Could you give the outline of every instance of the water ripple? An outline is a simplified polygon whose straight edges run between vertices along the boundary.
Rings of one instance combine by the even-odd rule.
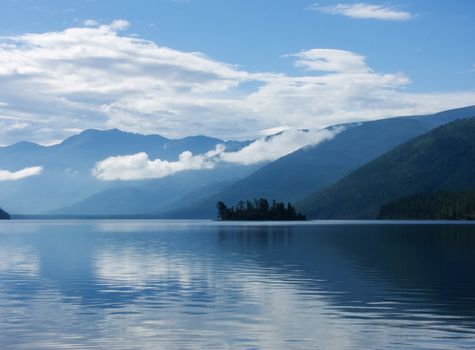
[[[326,349],[475,349],[475,281],[472,276],[475,263],[475,225],[386,225],[348,223],[338,224],[273,225],[219,224],[207,222],[114,221],[56,222],[12,222],[0,228],[0,349]]]

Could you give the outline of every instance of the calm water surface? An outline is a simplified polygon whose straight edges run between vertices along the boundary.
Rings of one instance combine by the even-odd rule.
[[[475,224],[380,224],[368,223],[242,224],[208,222],[138,221],[14,221],[0,223],[0,349],[318,349],[475,349]]]

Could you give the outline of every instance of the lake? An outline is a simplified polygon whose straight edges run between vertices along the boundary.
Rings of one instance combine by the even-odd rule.
[[[0,223],[0,349],[359,349],[475,349],[475,225],[463,224],[344,222],[269,223],[223,223],[208,221],[13,221]]]

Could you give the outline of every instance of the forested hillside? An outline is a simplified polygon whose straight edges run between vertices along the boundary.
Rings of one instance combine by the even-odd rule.
[[[245,198],[274,198],[278,200],[295,202],[330,185],[370,161],[380,156],[414,137],[421,135],[437,127],[460,118],[467,118],[475,115],[475,106],[445,111],[431,115],[403,117],[343,125],[344,130],[331,139],[312,147],[305,147],[264,166],[250,175],[236,182],[205,198],[187,203],[180,202],[176,207],[160,215],[165,218],[213,218],[215,214],[215,203],[220,200],[231,203],[235,203]]]
[[[475,188],[475,118],[471,118],[453,122],[438,128],[422,136],[415,138],[361,167],[333,185],[309,197],[297,207],[311,218],[340,218],[355,219],[376,218],[379,214],[381,206],[405,196],[430,193],[438,191],[454,191]]]
[[[403,198],[382,206],[379,216],[380,219],[421,219],[444,220],[475,220],[475,190],[464,190],[466,191],[444,192],[437,192],[425,194],[419,194]]]

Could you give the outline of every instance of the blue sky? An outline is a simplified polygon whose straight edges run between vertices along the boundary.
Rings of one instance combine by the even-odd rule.
[[[198,133],[230,138],[252,137],[267,129],[278,128],[321,127],[345,121],[374,119],[403,114],[430,112],[475,103],[475,20],[475,2],[467,0],[449,1],[418,0],[414,1],[370,1],[366,2],[334,1],[207,0],[63,1],[10,1],[0,3],[0,34],[4,49],[0,51],[0,62],[11,62],[18,57],[38,55],[41,66],[20,59],[16,66],[0,74],[0,88],[6,89],[13,80],[15,86],[0,101],[0,145],[26,139],[46,143],[54,142],[87,127],[105,128],[114,127],[139,132],[155,132],[174,137]],[[169,49],[178,55],[200,52],[190,60],[202,57],[219,66],[212,67],[206,62],[188,62],[195,68],[193,85],[179,84],[172,90],[165,87],[181,79],[186,82],[191,67],[172,67],[173,58],[161,66],[171,80],[163,80],[155,66],[153,80],[140,80],[151,76],[146,69],[133,73],[130,81],[145,86],[142,90],[110,90],[109,85],[118,85],[110,70],[104,77],[104,84],[96,89],[69,89],[69,83],[78,81],[66,67],[46,78],[47,71],[64,63],[45,58],[45,52],[61,52],[72,47],[56,46],[52,37],[45,46],[35,38],[17,39],[27,33],[42,35],[59,32],[58,40],[67,45],[68,28],[82,28],[92,30],[91,37],[99,33],[100,25],[107,26],[112,33],[111,39],[124,38],[139,41],[131,44],[129,51],[144,42]],[[84,85],[96,75],[84,70],[84,57],[78,57],[74,68]],[[321,58],[345,65],[338,68],[314,66]],[[116,46],[107,51],[107,61],[114,57],[123,62],[112,50],[120,53],[122,44],[119,39]],[[79,40],[70,43],[77,48],[88,46],[87,37]],[[159,57],[144,50],[142,45],[137,52],[138,57]],[[109,62],[104,67],[94,54],[95,69],[109,70]],[[320,99],[328,101],[316,107],[311,104]],[[207,79],[216,71],[220,72],[217,79]],[[40,97],[31,98],[32,91],[40,91]],[[325,77],[324,81],[309,81],[313,77]],[[161,101],[159,106],[149,106],[150,101]],[[77,49],[66,59],[74,61]],[[337,92],[349,90],[346,98]],[[229,128],[229,120],[235,121],[235,127]],[[136,98],[142,92],[148,99]],[[57,103],[57,116],[52,110]],[[322,91],[315,85],[325,85]]]

